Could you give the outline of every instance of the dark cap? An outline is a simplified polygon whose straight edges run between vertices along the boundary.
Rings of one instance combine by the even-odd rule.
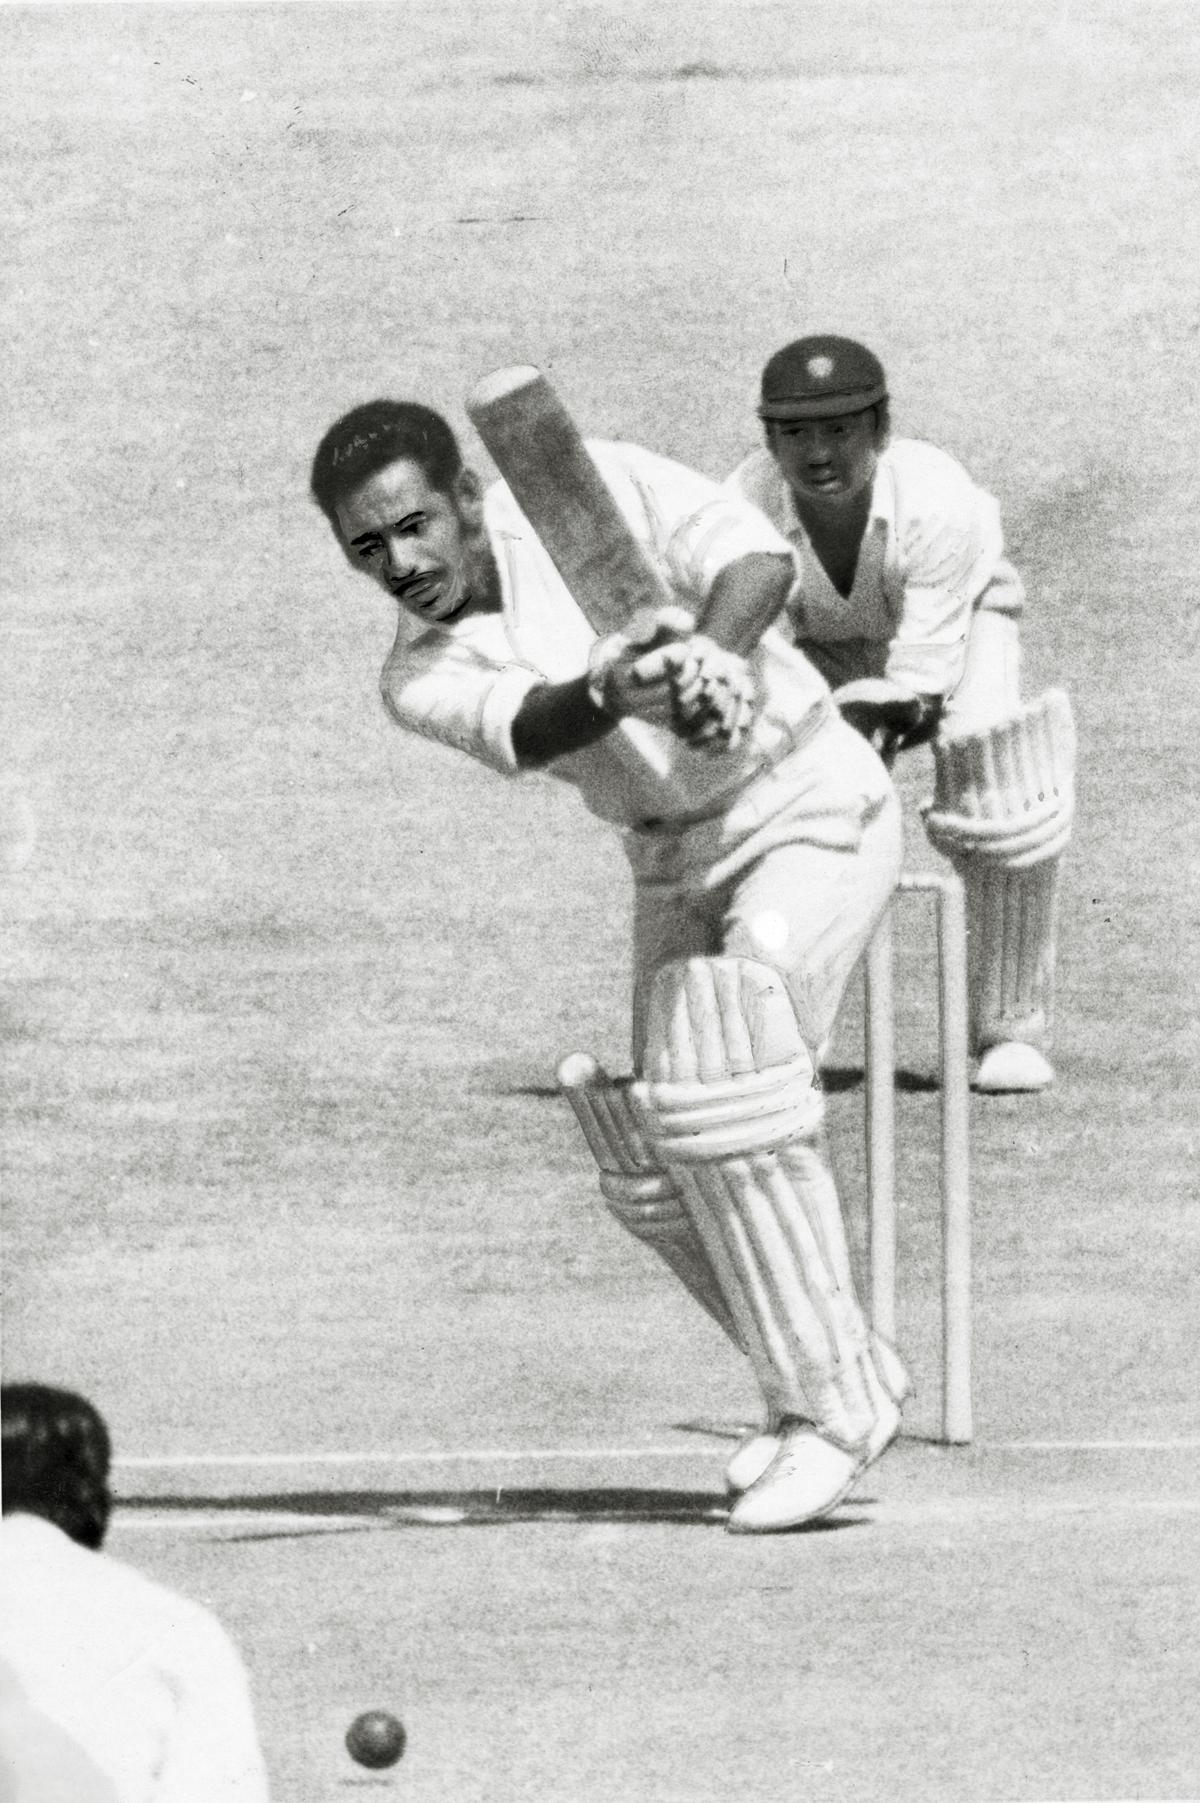
[[[877,405],[888,397],[884,369],[874,354],[856,341],[833,335],[813,335],[794,341],[774,354],[763,369],[759,418],[768,421],[829,418],[855,413]]]

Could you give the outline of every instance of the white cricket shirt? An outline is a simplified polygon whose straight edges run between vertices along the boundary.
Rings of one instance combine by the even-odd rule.
[[[870,513],[849,597],[841,595],[828,578],[805,533],[791,491],[769,449],[761,448],[745,459],[726,481],[726,489],[753,502],[788,540],[796,556],[799,578],[787,605],[799,645],[808,648],[834,686],[861,676],[881,676],[916,694],[948,695],[962,675],[972,611],[1004,558],[998,503],[948,454],[925,442],[896,438],[880,453],[872,488]]]

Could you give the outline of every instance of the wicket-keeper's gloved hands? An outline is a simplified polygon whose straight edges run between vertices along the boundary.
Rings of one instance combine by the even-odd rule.
[[[865,678],[845,684],[833,691],[833,698],[844,718],[871,743],[884,762],[890,766],[899,752],[928,741],[936,733],[943,707],[943,697],[916,695],[885,679]]]

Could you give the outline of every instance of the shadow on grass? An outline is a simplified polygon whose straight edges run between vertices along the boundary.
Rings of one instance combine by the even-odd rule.
[[[826,1066],[821,1069],[821,1087],[827,1094],[841,1093],[861,1087],[864,1080],[864,1073],[861,1067],[849,1066]],[[897,1091],[903,1093],[930,1093],[940,1090],[940,1079],[936,1076],[899,1067],[894,1074],[894,1085]]]
[[[730,1513],[727,1498],[708,1492],[639,1488],[554,1489],[495,1487],[468,1490],[350,1491],[128,1498],[118,1502],[121,1512],[221,1516],[263,1515],[262,1528],[221,1537],[239,1540],[297,1538],[322,1529],[369,1531],[376,1528],[505,1526],[533,1522],[594,1524],[724,1526]],[[795,1532],[828,1532],[855,1525],[861,1518],[845,1516],[810,1523]],[[294,1518],[283,1525],[280,1516]]]
[[[508,1080],[504,1074],[485,1073],[479,1087],[485,1093],[537,1099],[561,1099],[563,1092],[555,1082]],[[861,1088],[864,1080],[863,1068],[854,1066],[828,1066],[821,1070],[821,1086],[826,1093],[837,1094]],[[894,1085],[897,1092],[918,1094],[935,1093],[941,1088],[939,1076],[900,1067],[895,1073]]]

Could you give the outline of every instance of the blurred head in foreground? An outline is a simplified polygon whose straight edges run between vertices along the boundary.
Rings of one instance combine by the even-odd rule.
[[[55,1525],[77,1543],[93,1550],[102,1546],[112,1507],[109,1483],[111,1444],[106,1423],[93,1405],[76,1393],[36,1383],[11,1383],[0,1386],[0,1417],[2,1421],[3,1512],[33,1514]]]

